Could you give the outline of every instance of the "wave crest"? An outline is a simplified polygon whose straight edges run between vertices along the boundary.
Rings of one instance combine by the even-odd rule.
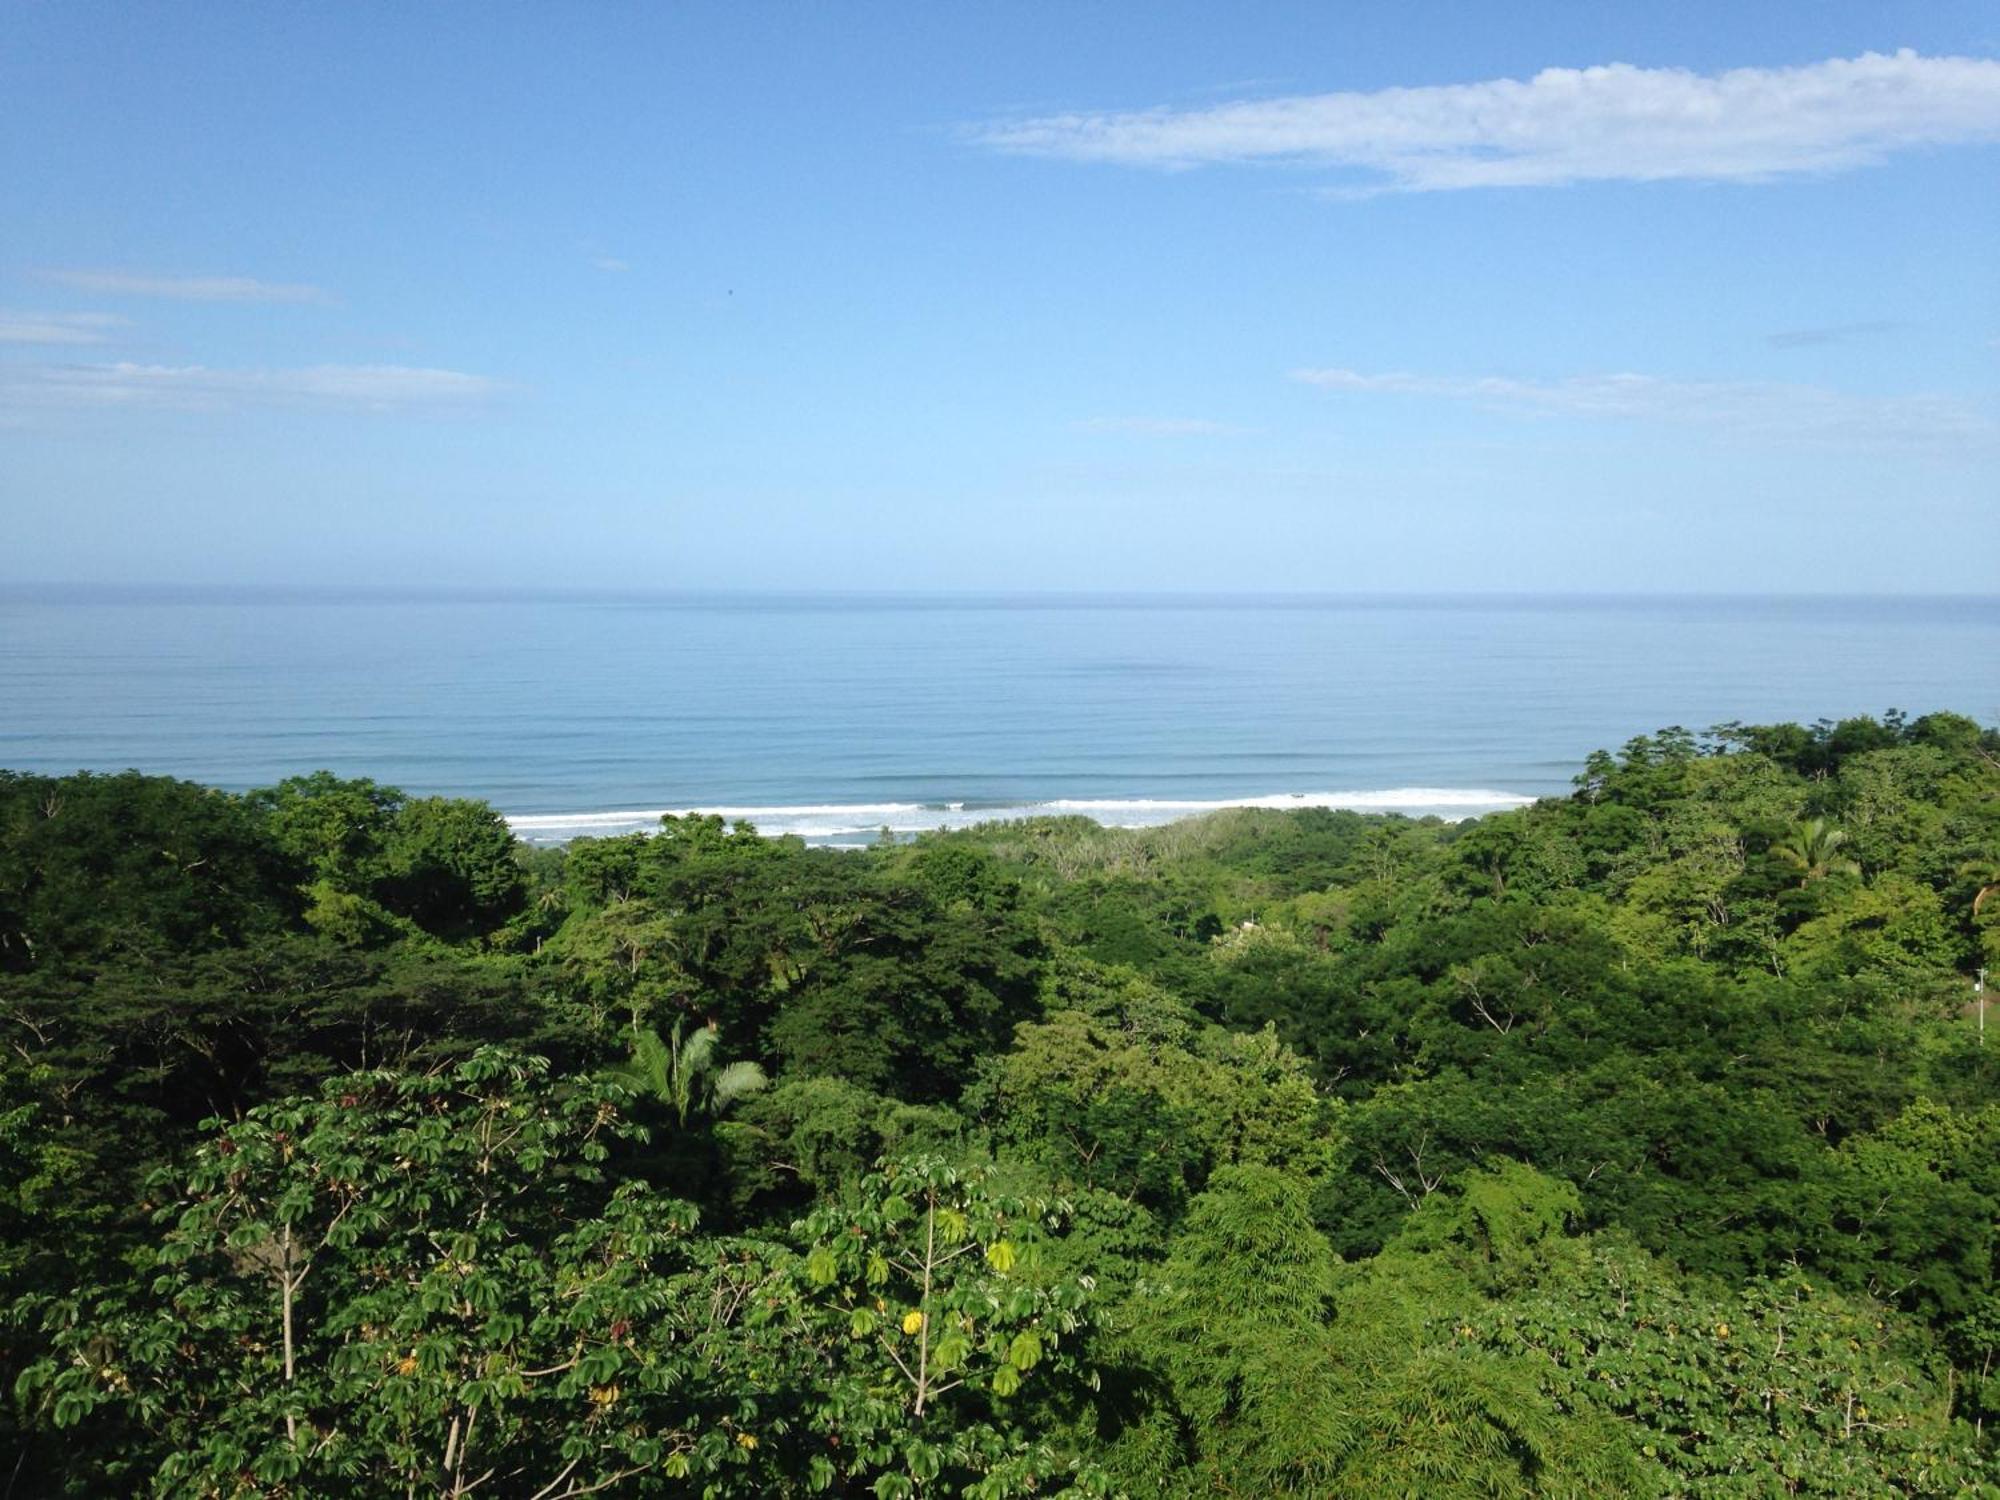
[[[1467,819],[1528,804],[1534,798],[1497,789],[1409,787],[1388,789],[1275,793],[1220,799],[1058,799],[1008,802],[877,802],[747,806],[711,805],[706,807],[507,815],[515,835],[532,844],[555,844],[578,838],[653,831],[663,816],[710,815],[749,823],[768,836],[794,835],[813,843],[848,844],[870,840],[885,828],[899,836],[1042,816],[1081,815],[1111,827],[1149,827],[1232,808],[1299,809],[1316,808]]]

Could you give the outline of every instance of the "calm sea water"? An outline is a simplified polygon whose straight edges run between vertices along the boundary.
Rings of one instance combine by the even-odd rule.
[[[690,597],[394,597],[377,594],[19,590],[0,591],[0,765],[45,772],[136,767],[241,789],[320,767],[420,791],[487,797],[536,840],[646,825],[662,810],[706,809],[830,840],[1055,808],[1134,825],[1244,800],[1389,808],[1463,816],[1564,789],[1587,752],[1660,727],[1945,708],[2000,723],[2000,599],[1399,599]]]

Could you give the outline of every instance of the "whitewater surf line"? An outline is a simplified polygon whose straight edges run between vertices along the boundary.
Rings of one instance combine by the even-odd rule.
[[[1462,820],[1528,804],[1532,796],[1488,788],[1406,787],[1393,789],[1276,793],[1217,799],[1128,798],[1077,798],[936,802],[898,801],[750,806],[717,805],[658,809],[509,814],[506,819],[517,836],[530,844],[559,844],[572,839],[654,831],[663,816],[708,815],[750,824],[767,836],[796,836],[816,843],[844,843],[871,838],[885,829],[898,836],[1038,817],[1081,815],[1109,827],[1150,827],[1232,808],[1296,809],[1319,808]]]

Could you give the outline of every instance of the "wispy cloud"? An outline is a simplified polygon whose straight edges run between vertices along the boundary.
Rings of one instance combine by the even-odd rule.
[[[1381,394],[1460,401],[1517,413],[1686,424],[1762,440],[1793,439],[1841,443],[1984,446],[2000,440],[1993,417],[1962,398],[1939,394],[1883,396],[1856,395],[1804,384],[1678,380],[1638,374],[1613,374],[1550,380],[1357,372],[1345,369],[1304,369],[1293,372],[1293,379],[1330,391],[1358,395]]]
[[[109,314],[90,312],[71,313],[0,310],[0,343],[42,345],[91,345],[106,342],[114,329],[125,325],[125,320]]]
[[[1822,346],[1863,338],[1891,331],[1898,325],[1887,321],[1868,321],[1822,327],[1781,331],[1767,335],[1765,341],[1771,348],[1790,349]]]
[[[322,365],[287,369],[241,369],[108,363],[84,364],[0,365],[0,406],[40,408],[225,410],[249,406],[300,406],[390,412],[434,412],[466,409],[494,399],[507,389],[503,383],[475,374],[419,367]]]
[[[608,273],[624,273],[632,270],[629,262],[620,258],[607,256],[592,257],[591,263],[596,269]]]
[[[1428,191],[1621,180],[1757,180],[1798,173],[1822,173],[1877,163],[1899,149],[2000,139],[2000,59],[1925,56],[1906,50],[1783,68],[1742,68],[1711,75],[1622,64],[1545,70],[1528,79],[1294,96],[1199,108],[1047,115],[973,129],[975,141],[1002,151],[1156,168],[1270,162],[1350,169],[1372,190]]]
[[[312,285],[272,283],[241,276],[166,276],[111,270],[55,268],[36,272],[40,279],[93,294],[203,302],[272,303],[320,303],[332,300],[324,290]]]
[[[1242,434],[1246,429],[1231,424],[1199,418],[1100,417],[1078,421],[1072,425],[1074,430],[1092,433],[1112,433],[1151,436],[1229,436]]]

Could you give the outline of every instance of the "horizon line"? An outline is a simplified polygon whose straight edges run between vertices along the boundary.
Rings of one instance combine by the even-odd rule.
[[[624,585],[389,584],[370,583],[86,581],[82,580],[0,580],[0,601],[59,602],[144,602],[491,603],[523,602],[737,604],[809,603],[904,604],[971,607],[1004,604],[1147,606],[1200,604],[1265,606],[1469,602],[1613,603],[1890,601],[1952,603],[2000,603],[2000,592],[1926,591],[1887,589],[1819,590],[1531,588],[1519,589],[1255,589],[1158,587],[1141,589],[1003,588],[858,589],[831,587],[655,587]]]

